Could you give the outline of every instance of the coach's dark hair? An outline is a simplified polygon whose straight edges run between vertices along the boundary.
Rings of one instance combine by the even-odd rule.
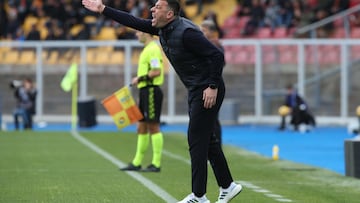
[[[180,5],[179,0],[166,0],[170,9],[173,11],[175,16],[178,16],[180,12]]]

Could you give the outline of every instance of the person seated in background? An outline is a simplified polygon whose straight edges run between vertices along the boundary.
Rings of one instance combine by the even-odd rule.
[[[18,130],[19,128],[19,117],[21,117],[23,124],[23,129],[32,129],[33,125],[32,118],[35,113],[35,104],[37,91],[34,87],[32,80],[29,78],[25,78],[22,82],[16,81],[11,82],[11,87],[15,89],[14,95],[16,99],[16,107],[13,113],[15,129]]]
[[[40,32],[37,28],[37,25],[36,24],[32,24],[31,27],[31,29],[27,35],[25,39],[25,40],[29,41],[34,40],[39,40],[41,39]]]
[[[315,127],[316,124],[315,119],[311,112],[309,110],[308,106],[305,101],[297,92],[293,87],[292,85],[288,85],[287,88],[287,92],[284,103],[279,109],[279,113],[282,117],[281,122],[279,129],[280,130],[285,130],[286,128],[286,117],[289,113],[291,116],[290,124],[293,125],[295,131],[308,131],[312,128],[310,127]],[[300,125],[302,125],[303,123],[306,127],[306,129],[299,129]]]

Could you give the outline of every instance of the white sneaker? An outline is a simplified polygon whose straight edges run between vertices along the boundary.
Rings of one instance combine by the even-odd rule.
[[[233,182],[227,189],[220,188],[220,193],[218,199],[216,203],[227,203],[231,200],[242,191],[242,186]]]
[[[177,203],[209,203],[211,202],[207,199],[205,195],[201,197],[197,197],[192,193],[186,197],[182,200]]]

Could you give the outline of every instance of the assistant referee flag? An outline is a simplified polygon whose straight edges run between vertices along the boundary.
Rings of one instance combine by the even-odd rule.
[[[62,80],[60,85],[62,89],[66,92],[68,92],[73,88],[74,84],[75,83],[77,82],[77,78],[78,70],[77,72],[78,67],[77,63],[72,63],[70,67],[65,75]]]
[[[116,126],[120,129],[124,128],[125,127],[142,119],[144,117],[143,116],[138,107],[135,103],[130,91],[128,87],[126,86],[117,91],[113,94],[106,98],[102,101],[102,104],[107,111],[112,117],[114,121]]]

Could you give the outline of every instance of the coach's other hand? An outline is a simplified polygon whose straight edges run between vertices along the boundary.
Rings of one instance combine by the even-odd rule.
[[[204,108],[212,108],[216,103],[217,93],[217,89],[212,89],[210,87],[206,88],[203,92],[203,98],[204,104]]]

